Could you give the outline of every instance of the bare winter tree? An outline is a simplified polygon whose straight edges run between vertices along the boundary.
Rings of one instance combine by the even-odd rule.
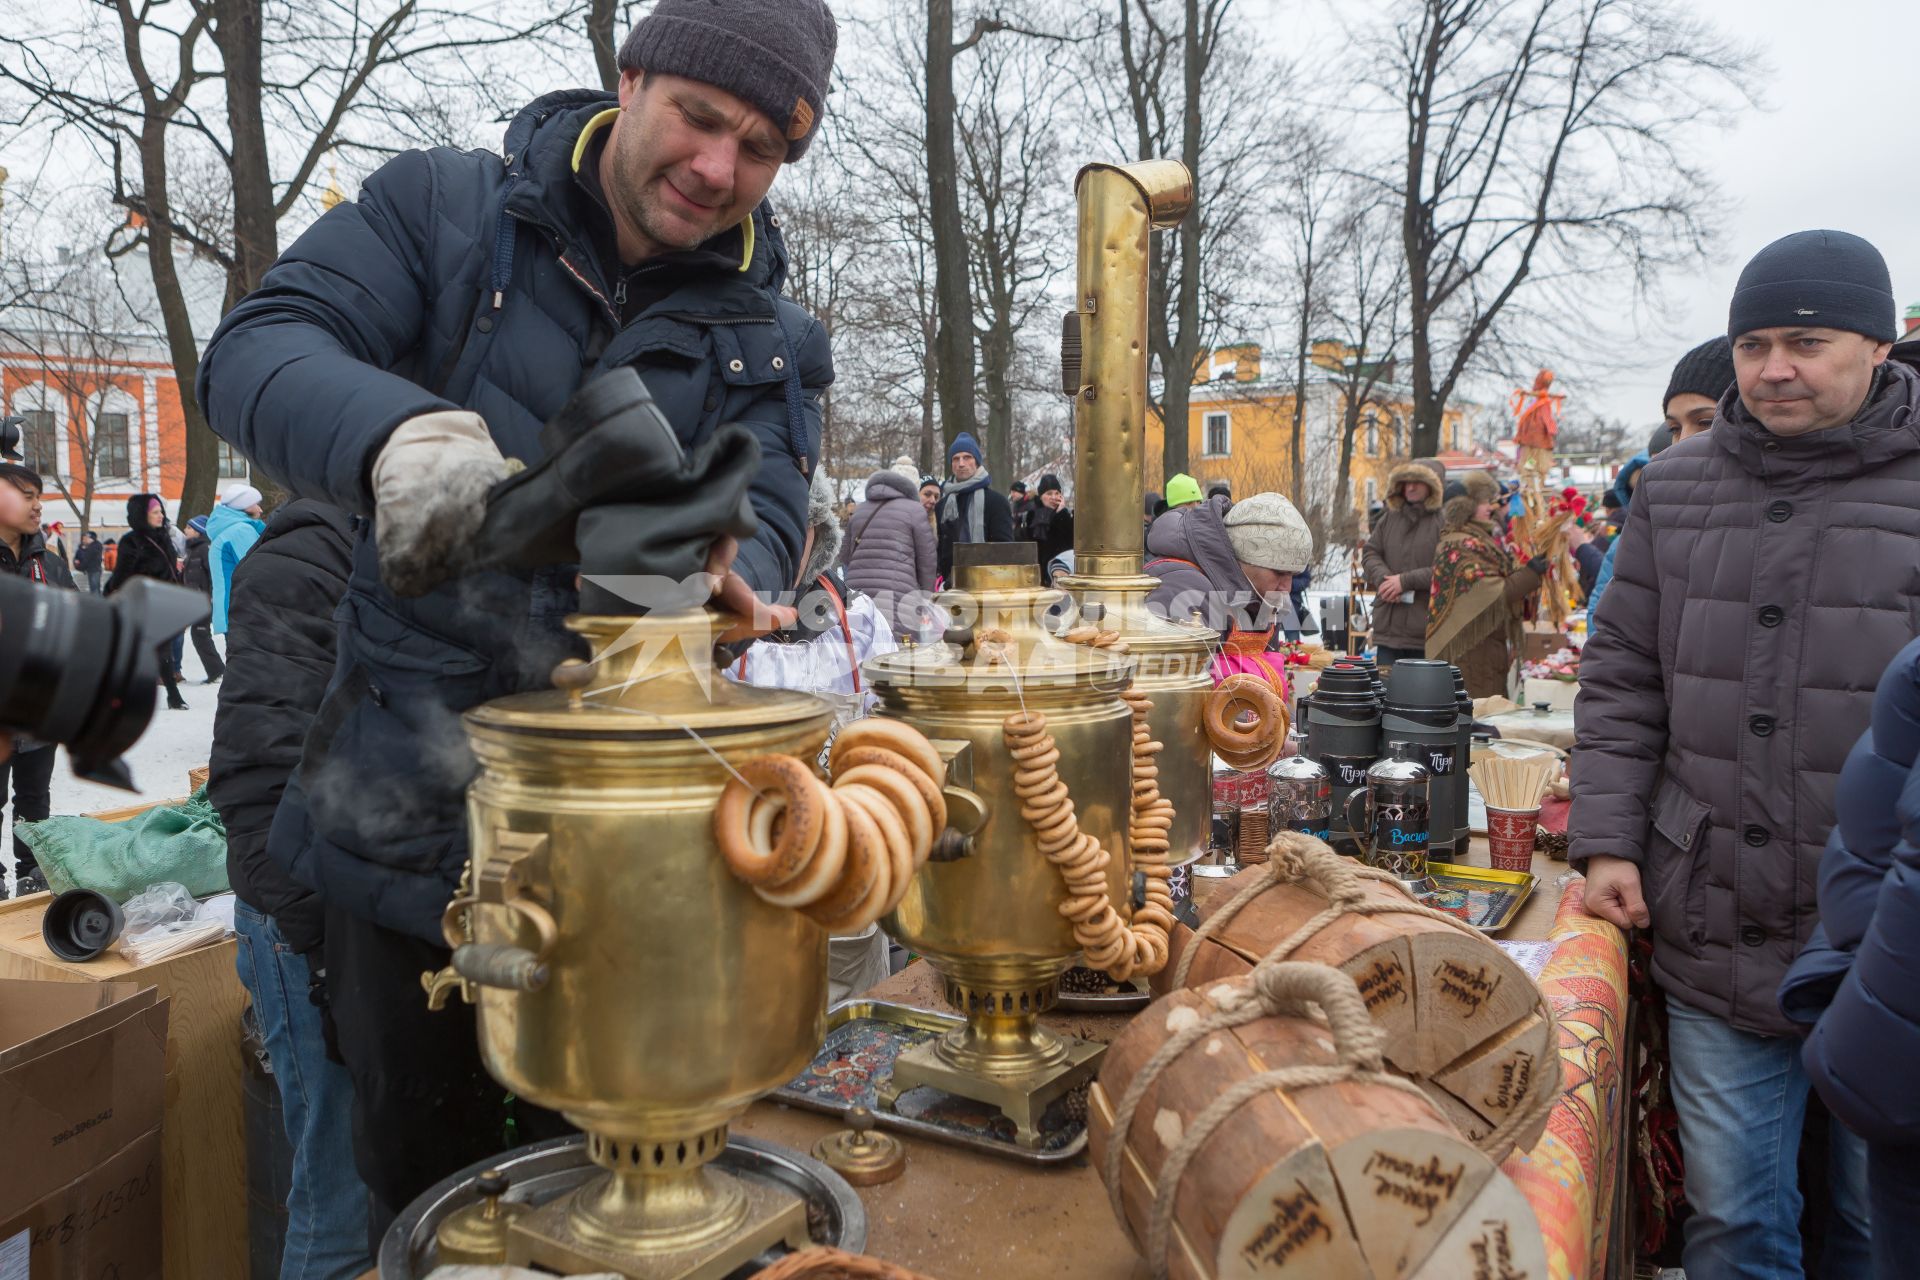
[[[1282,222],[1287,232],[1288,281],[1295,306],[1293,324],[1294,370],[1290,442],[1291,471],[1287,493],[1303,509],[1307,503],[1307,460],[1308,370],[1313,342],[1329,315],[1327,279],[1348,230],[1337,203],[1351,186],[1336,164],[1334,140],[1321,134],[1304,135],[1284,172],[1281,199]]]
[[[391,143],[385,127],[411,118],[376,106],[382,84],[431,62],[519,41],[578,22],[572,5],[538,6],[530,0],[492,0],[465,8],[434,8],[413,0],[295,2],[291,0],[104,0],[48,13],[43,6],[12,0],[1,8],[8,34],[0,37],[0,81],[17,107],[18,123],[51,128],[91,148],[103,165],[112,202],[136,214],[188,426],[183,511],[210,507],[217,483],[217,444],[192,393],[203,334],[196,335],[176,253],[186,249],[216,261],[228,273],[227,306],[251,290],[278,255],[278,225],[305,205],[316,173],[329,150],[353,143],[351,126],[362,108],[376,114],[382,142]],[[183,169],[217,175],[212,197],[175,194]],[[231,223],[214,227],[190,215],[193,204],[224,205]]]
[[[1115,123],[1114,141],[1124,156],[1180,159],[1195,177],[1197,205],[1176,230],[1155,237],[1150,288],[1149,349],[1165,388],[1155,408],[1165,425],[1161,475],[1188,470],[1188,395],[1197,361],[1218,334],[1245,327],[1263,285],[1256,270],[1273,181],[1287,146],[1276,117],[1288,82],[1288,68],[1234,12],[1234,0],[1114,0],[1114,36],[1099,41],[1086,79],[1094,111]]]
[[[1657,290],[1662,275],[1699,262],[1713,241],[1715,189],[1689,157],[1689,144],[1751,99],[1752,55],[1685,10],[1656,0],[1421,0],[1397,8],[1379,52],[1375,89],[1404,117],[1405,135],[1398,179],[1388,184],[1400,202],[1410,313],[1415,455],[1437,449],[1443,409],[1488,343],[1495,340],[1507,309],[1530,290],[1551,289],[1567,322],[1597,281],[1629,279],[1642,294]]]
[[[1061,180],[1063,161],[1054,119],[1062,67],[1054,51],[1033,41],[1001,41],[980,47],[958,125],[966,231],[969,243],[975,320],[985,407],[983,448],[1002,481],[1010,483],[1019,465],[1014,428],[1020,339],[1046,297],[1048,288],[1072,258],[1062,245],[1072,237],[1069,192]]]
[[[1392,202],[1354,183],[1345,192],[1350,201],[1338,217],[1337,251],[1331,255],[1322,333],[1346,351],[1335,378],[1336,402],[1339,407],[1336,456],[1326,517],[1331,541],[1350,541],[1353,512],[1351,478],[1356,439],[1367,410],[1384,411],[1381,388],[1394,382],[1401,368],[1408,335],[1405,260],[1399,240],[1399,210]],[[1414,456],[1426,456],[1415,446]]]

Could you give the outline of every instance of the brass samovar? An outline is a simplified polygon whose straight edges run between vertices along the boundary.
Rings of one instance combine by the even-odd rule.
[[[1075,804],[1080,828],[1110,851],[1106,892],[1123,917],[1130,915],[1127,845],[1132,731],[1129,710],[1118,696],[1131,678],[1132,658],[1057,640],[1045,627],[1047,609],[1062,602],[1062,592],[1041,586],[1032,543],[956,546],[956,588],[937,597],[955,624],[945,642],[874,658],[862,670],[882,702],[881,714],[903,719],[933,740],[948,762],[949,831],[884,928],[941,973],[948,1001],[968,1019],[964,1026],[899,1056],[883,1102],[922,1084],[995,1106],[1011,1120],[1022,1145],[1040,1144],[1039,1118],[1050,1103],[1093,1076],[1104,1046],[1052,1035],[1038,1027],[1038,1016],[1057,1003],[1060,977],[1081,950],[1059,907],[1068,897],[1059,872],[1040,851],[1013,789],[1014,765],[1003,739],[1003,721],[1023,709],[1044,715],[1061,754],[1057,769]]]
[[[508,1262],[573,1273],[602,1270],[650,1280],[723,1275],[777,1242],[808,1245],[805,1205],[798,1195],[708,1167],[727,1145],[729,1120],[806,1066],[825,1035],[827,934],[801,913],[767,904],[732,874],[713,843],[713,811],[732,765],[775,751],[811,760],[828,738],[831,708],[808,695],[736,685],[712,671],[711,646],[726,620],[698,609],[643,618],[576,616],[567,625],[590,642],[594,661],[561,664],[552,691],[505,697],[466,713],[465,724],[481,769],[468,794],[472,857],[466,882],[445,916],[454,965],[427,983],[436,1001],[455,989],[477,998],[480,1045],[489,1073],[519,1097],[560,1112],[586,1132],[589,1157],[605,1171],[565,1197],[515,1216],[505,1228]]]
[[[1160,582],[1143,571],[1144,430],[1149,406],[1147,340],[1149,247],[1153,230],[1178,224],[1192,206],[1194,184],[1186,168],[1176,161],[1158,160],[1124,165],[1090,164],[1075,179],[1079,210],[1076,310],[1066,316],[1062,388],[1073,400],[1075,455],[1075,573],[1054,580],[1071,594],[1083,620],[1119,632],[1138,662],[1133,686],[1152,698],[1149,728],[1166,749],[1158,758],[1160,792],[1175,806],[1169,862],[1182,866],[1206,854],[1211,808],[1210,747],[1202,725],[1216,633],[1207,627],[1156,617],[1145,602]]]

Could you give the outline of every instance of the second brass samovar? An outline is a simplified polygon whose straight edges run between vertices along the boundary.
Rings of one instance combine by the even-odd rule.
[[[1211,806],[1210,748],[1203,726],[1216,633],[1209,628],[1154,616],[1145,603],[1160,581],[1143,571],[1143,441],[1148,407],[1147,315],[1150,238],[1155,228],[1171,227],[1187,214],[1193,199],[1192,177],[1178,161],[1158,160],[1120,166],[1094,163],[1083,168],[1075,181],[1079,207],[1076,310],[1067,316],[1062,389],[1073,399],[1075,454],[1075,573],[1055,580],[1073,596],[1081,618],[1098,627],[1119,632],[1138,662],[1133,686],[1152,698],[1149,728],[1166,749],[1158,758],[1160,791],[1174,806],[1170,863],[1190,864],[1206,853]]]
[[[812,696],[739,686],[713,672],[710,647],[724,621],[703,610],[637,618],[581,616],[568,623],[593,646],[594,662],[562,664],[553,691],[506,697],[468,712],[464,721],[481,769],[468,794],[472,856],[467,882],[445,916],[454,965],[429,981],[433,998],[477,992],[480,1045],[488,1072],[518,1096],[561,1113],[588,1133],[588,1155],[606,1171],[566,1197],[517,1216],[505,1227],[507,1263],[662,1280],[725,1275],[775,1243],[809,1244],[804,1203],[794,1193],[709,1168],[726,1146],[730,1119],[808,1064],[825,1034],[827,934],[800,912],[768,904],[732,874],[713,843],[713,809],[733,766],[768,752],[813,759],[828,737],[831,708]]]
[[[947,643],[915,648],[871,660],[862,670],[882,702],[882,714],[902,719],[931,738],[949,761],[950,832],[883,927],[942,974],[948,1001],[968,1019],[964,1027],[900,1055],[886,1099],[922,1085],[989,1103],[1011,1118],[1022,1145],[1039,1145],[1039,1118],[1051,1102],[1092,1077],[1104,1046],[1052,1035],[1038,1027],[1038,1017],[1057,1002],[1060,978],[1081,949],[1059,908],[1068,896],[1059,872],[1040,851],[1013,789],[1014,764],[1002,738],[1005,718],[1024,710],[1044,715],[1060,752],[1057,771],[1075,803],[1080,829],[1108,849],[1107,893],[1123,917],[1131,915],[1127,845],[1132,734],[1129,708],[1117,697],[1130,681],[1132,658],[1057,640],[1044,626],[1047,609],[1063,600],[1061,591],[1041,587],[1032,543],[963,545],[955,548],[957,586],[938,600],[956,623]]]

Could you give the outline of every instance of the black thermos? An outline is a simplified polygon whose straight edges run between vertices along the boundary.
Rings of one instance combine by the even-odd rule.
[[[1452,671],[1458,709],[1458,744],[1453,784],[1456,798],[1454,812],[1454,839],[1456,858],[1467,850],[1471,841],[1469,772],[1472,761],[1473,723],[1473,701],[1466,689],[1463,675],[1456,665]]]
[[[1357,662],[1343,659],[1324,670],[1308,702],[1306,714],[1307,755],[1325,770],[1331,787],[1331,831],[1327,841],[1338,851],[1357,857],[1359,850],[1344,816],[1347,796],[1365,785],[1367,770],[1380,756],[1382,708],[1375,691],[1374,676]]]
[[[1381,732],[1387,742],[1417,747],[1420,762],[1429,773],[1429,848],[1436,856],[1452,854],[1455,844],[1457,791],[1455,774],[1466,766],[1459,761],[1459,712],[1451,665],[1441,661],[1404,658],[1391,665],[1386,678],[1386,695]]]

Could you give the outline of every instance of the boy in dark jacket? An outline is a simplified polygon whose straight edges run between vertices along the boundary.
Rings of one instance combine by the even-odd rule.
[[[262,538],[234,572],[227,636],[229,664],[215,723],[207,791],[227,830],[228,874],[236,902],[237,963],[270,1057],[293,1157],[282,1268],[283,1280],[356,1275],[370,1267],[366,1187],[354,1171],[351,1128],[353,1086],[346,1070],[327,1058],[321,1010],[310,996],[324,995],[323,906],[314,891],[292,879],[267,853],[269,831],[288,778],[299,763],[301,745],[335,667],[335,611],[351,573],[352,535],[348,518],[336,509],[301,499],[279,510]]]
[[[195,516],[188,523],[187,555],[183,573],[183,584],[212,600],[213,582],[209,561],[211,545],[207,530],[207,517]],[[194,624],[190,631],[190,636],[206,673],[203,683],[209,685],[217,683],[224,673],[225,663],[214,641],[210,618]]]
[[[103,575],[104,547],[96,533],[89,531],[82,539],[81,545],[75,554],[73,569],[87,580],[89,593],[96,595],[101,594]]]
[[[1788,1019],[1812,1030],[1800,1053],[1812,1084],[1835,1117],[1867,1142],[1874,1280],[1907,1280],[1920,1254],[1920,1100],[1913,1087],[1913,1066],[1920,1061],[1920,898],[1920,774],[1913,768],[1920,755],[1920,639],[1896,656],[1878,683],[1870,727],[1854,746],[1839,777],[1835,799],[1837,822],[1820,864],[1819,923],[1780,989],[1780,1006]]]
[[[0,463],[0,572],[44,585],[72,589],[76,586],[65,563],[48,552],[41,529],[42,481],[38,474],[20,464]],[[9,760],[0,761],[0,803],[5,801],[9,779],[12,785],[12,820],[15,827],[21,822],[46,820],[51,814],[51,782],[57,747],[16,737]],[[15,896],[43,891],[47,886],[33,854],[17,833],[13,835]]]

